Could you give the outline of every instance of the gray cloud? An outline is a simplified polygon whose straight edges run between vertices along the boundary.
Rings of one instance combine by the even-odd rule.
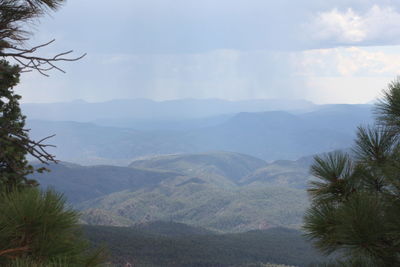
[[[193,53],[221,49],[253,50],[264,49],[281,49],[298,50],[310,48],[329,47],[344,44],[340,38],[326,38],[322,40],[314,37],[315,32],[308,31],[304,26],[315,21],[321,13],[326,13],[336,9],[340,12],[344,12],[350,7],[356,12],[365,13],[375,4],[382,6],[391,6],[395,11],[400,5],[398,1],[382,0],[378,1],[366,0],[343,0],[331,1],[309,0],[298,1],[288,0],[275,1],[255,0],[204,0],[200,1],[194,0],[124,0],[108,1],[88,0],[82,1],[70,0],[64,8],[51,19],[44,21],[40,27],[42,32],[59,37],[63,43],[67,43],[85,50],[100,53]],[[369,39],[367,45],[373,43],[375,39]],[[327,29],[321,28],[316,28],[323,31]],[[397,31],[391,34],[397,35]],[[379,39],[379,35],[374,38]]]
[[[309,0],[298,1],[290,0],[146,0],[69,0],[63,9],[36,26],[33,42],[40,43],[56,37],[58,43],[45,49],[48,55],[73,48],[78,52],[87,52],[88,56],[79,62],[63,65],[68,75],[55,74],[49,79],[33,74],[25,74],[19,90],[27,101],[59,101],[80,98],[93,101],[98,101],[119,98],[132,98],[143,97],[157,99],[167,99],[187,97],[200,98],[212,97],[236,99],[282,97],[308,98],[311,93],[305,85],[304,77],[296,74],[300,71],[293,65],[292,54],[309,49],[356,45],[360,46],[398,44],[400,34],[398,30],[386,31],[387,28],[400,29],[400,2],[392,0],[337,0],[333,1]],[[380,12],[372,12],[375,4]],[[359,20],[358,25],[353,19]]]
[[[320,12],[314,17],[313,21],[308,24],[305,29],[311,36],[309,39],[310,43],[317,42],[334,44],[339,45],[387,45],[400,43],[400,13],[393,7],[382,7],[375,5],[363,12],[358,12],[350,8],[344,11],[335,9],[325,12]]]
[[[66,100],[80,98],[92,101],[99,101],[116,98],[149,98],[161,100],[180,98],[222,98],[236,100],[240,99],[292,97],[303,98],[302,85],[302,78],[293,75],[292,65],[289,55],[277,52],[263,51],[243,52],[236,50],[216,50],[207,53],[189,54],[151,54],[135,55],[129,54],[107,55],[90,55],[82,61],[67,66],[67,75],[56,75],[49,78],[39,77],[33,73],[25,75],[23,82],[19,88],[30,101],[39,101],[46,95],[47,101],[53,101],[57,95]]]

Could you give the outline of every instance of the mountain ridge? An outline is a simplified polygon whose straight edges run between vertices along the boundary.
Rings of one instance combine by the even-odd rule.
[[[171,155],[133,162],[133,167],[98,166],[87,167],[67,164],[63,165],[49,166],[54,171],[33,178],[38,179],[42,187],[51,186],[64,193],[75,207],[83,212],[83,221],[92,224],[125,226],[162,220],[204,227],[213,231],[224,232],[240,232],[253,229],[265,229],[278,226],[297,228],[301,225],[303,212],[308,205],[308,201],[304,187],[310,177],[306,173],[309,167],[301,164],[304,160],[298,162],[284,161],[269,163],[246,155],[229,152],[214,152],[206,154]],[[257,171],[266,169],[266,175],[257,176]],[[161,159],[173,159],[173,164],[169,161],[158,161]],[[305,176],[291,174],[299,171]]]
[[[28,121],[28,127],[32,129],[30,133],[34,139],[40,139],[51,134],[56,133],[55,138],[48,140],[59,148],[49,150],[58,156],[60,160],[90,165],[110,162],[114,164],[125,165],[137,158],[164,154],[197,153],[212,151],[228,151],[246,154],[269,161],[281,159],[293,160],[308,155],[350,147],[355,136],[355,130],[358,125],[371,123],[372,119],[370,111],[370,106],[364,105],[359,106],[347,105],[344,110],[339,106],[332,107],[326,116],[326,111],[316,111],[299,114],[293,114],[283,111],[277,111],[254,113],[240,113],[226,118],[216,124],[209,124],[205,127],[176,130],[137,130],[129,128],[121,128],[100,126],[93,124],[70,122]]]
[[[315,106],[312,102],[304,100],[262,99],[238,101],[231,101],[219,99],[184,99],[161,101],[157,101],[146,99],[121,99],[95,103],[90,103],[83,101],[77,101],[57,103],[26,103],[22,104],[22,110],[30,119],[63,120],[68,120],[86,122],[102,119],[113,118],[122,118],[151,119],[162,118],[166,119],[179,118],[199,118],[246,111],[251,112],[257,112],[271,110],[287,110],[310,109]]]

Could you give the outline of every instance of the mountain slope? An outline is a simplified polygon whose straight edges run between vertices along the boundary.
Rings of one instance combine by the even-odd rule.
[[[172,172],[153,170],[144,170],[132,168],[111,166],[96,166],[86,167],[73,164],[59,163],[61,164],[53,164],[48,167],[51,171],[40,174],[36,174],[32,177],[38,180],[42,187],[51,186],[65,194],[69,202],[76,203],[102,196],[115,192],[128,189],[136,190],[157,185],[164,180],[173,179],[182,175],[176,172]]]
[[[93,208],[105,210],[113,213],[118,216],[124,217],[136,223],[141,223],[158,220],[179,222],[204,227],[215,231],[232,232],[239,232],[254,229],[265,229],[276,226],[282,226],[297,228],[302,224],[302,216],[308,204],[305,190],[268,186],[245,186],[234,189],[224,189],[210,184],[188,183],[182,186],[178,184],[182,181],[172,181],[167,184],[165,183],[153,188],[136,190],[126,190],[114,193],[92,200],[81,203],[77,206],[82,209]]]
[[[207,150],[213,150],[232,151],[251,155],[266,160],[289,159],[295,159],[307,155],[319,153],[347,147],[352,143],[355,129],[348,129],[338,126],[343,131],[337,131],[322,127],[317,123],[311,123],[297,115],[290,114],[286,112],[267,112],[263,113],[242,113],[238,114],[223,124],[208,128],[201,129],[185,134],[183,139],[196,140],[195,148],[200,149],[196,144],[201,144],[201,149]]]
[[[182,173],[189,176],[197,176],[206,181],[210,177],[217,177],[219,179],[227,179],[231,182],[235,183],[241,178],[266,165],[266,162],[257,158],[242,154],[225,152],[209,152],[211,153],[189,154],[167,155],[158,156],[140,160],[136,160],[129,165],[130,167],[143,168],[149,169],[174,171]]]
[[[99,166],[86,167],[65,163],[50,166],[52,172],[37,177],[43,188],[50,185],[65,193],[72,204],[83,211],[83,221],[89,224],[112,225],[124,226],[161,220],[178,222],[205,227],[212,230],[226,232],[240,232],[253,229],[264,229],[277,226],[297,228],[301,225],[303,213],[308,204],[306,193],[304,187],[309,177],[306,173],[308,169],[309,159],[303,159],[295,162],[289,161],[280,161],[267,164],[263,161],[246,155],[222,152],[205,154],[171,155],[151,158],[133,162],[131,167]]]
[[[188,130],[165,130],[143,131],[121,128],[99,126],[94,124],[70,122],[29,121],[28,127],[32,129],[31,136],[35,139],[40,139],[50,134],[58,134],[48,141],[58,146],[53,151],[61,160],[85,164],[115,164],[126,165],[134,159],[163,154],[194,153],[200,153],[212,151],[229,151],[251,155],[269,161],[281,159],[296,159],[300,157],[348,147],[352,145],[357,125],[367,123],[371,121],[370,105],[338,105],[324,108],[311,112],[295,115],[281,111],[257,113],[240,113],[216,125]]]
[[[95,209],[104,210],[117,216],[123,217],[135,223],[144,223],[158,220],[179,222],[204,227],[217,231],[240,232],[253,229],[264,229],[276,226],[282,226],[297,228],[301,225],[303,213],[308,204],[306,193],[303,188],[307,181],[308,175],[301,176],[307,171],[307,165],[302,168],[301,161],[297,162],[285,161],[267,164],[263,161],[246,155],[231,153],[217,152],[219,153],[178,155],[168,155],[135,161],[129,166],[157,170],[168,170],[182,173],[182,175],[172,179],[164,180],[156,186],[125,190],[113,193],[83,202],[77,206],[81,209]],[[268,170],[279,177],[266,183],[264,177],[260,177],[259,170]],[[288,176],[301,170],[297,176],[287,178],[297,180],[287,184],[279,175]]]
[[[209,267],[235,267],[265,266],[259,263],[273,263],[286,264],[292,266],[308,266],[314,262],[327,259],[319,254],[305,239],[299,231],[280,228],[269,229],[264,231],[251,231],[246,233],[217,235],[213,234],[192,234],[180,236],[171,234],[165,235],[159,235],[157,231],[143,231],[139,229],[123,227],[85,226],[84,231],[87,238],[95,244],[106,244],[111,254],[111,261],[116,264],[123,265],[129,262],[138,266],[189,267],[196,267],[200,266]],[[170,227],[175,228],[175,224]]]
[[[243,177],[239,182],[239,184],[244,185],[252,184],[254,185],[258,184],[262,185],[281,186],[285,187],[305,189],[308,185],[309,180],[312,178],[309,171],[309,168],[313,161],[313,156],[301,158],[295,161],[283,160],[275,161],[264,166],[260,168],[248,175]]]
[[[164,101],[159,102],[146,99],[127,99],[123,100],[115,100],[99,103],[89,103],[81,100],[62,103],[44,103],[40,104],[30,103],[22,104],[22,109],[25,115],[29,118],[34,119],[58,121],[77,121],[82,122],[101,121],[105,122],[115,120],[127,120],[131,119],[138,120],[176,120],[200,118],[243,112],[259,112],[277,110],[301,110],[314,108],[314,104],[308,101],[304,100],[261,99],[257,100],[235,101],[230,101],[219,99],[184,99]],[[125,127],[130,124],[124,124]]]

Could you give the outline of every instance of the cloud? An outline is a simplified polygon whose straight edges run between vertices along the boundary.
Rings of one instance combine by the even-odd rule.
[[[391,77],[363,77],[345,76],[323,77],[314,76],[307,79],[306,84],[309,94],[307,99],[320,104],[338,103],[364,104],[372,101],[381,96],[381,92],[393,78]]]
[[[322,43],[329,43],[332,45],[372,45],[370,44],[380,45],[398,44],[400,41],[400,14],[393,6],[382,7],[378,5],[374,5],[363,13],[357,12],[351,8],[341,11],[336,8],[325,12],[319,12],[314,18],[311,23],[307,25],[311,37],[314,41]]]
[[[395,46],[393,47],[347,47],[327,49],[308,50],[296,54],[296,65],[297,63],[298,74],[309,76],[367,76],[372,77],[376,76],[385,77],[394,77],[400,74],[400,55],[399,46]],[[398,52],[395,53],[388,52],[390,49]]]
[[[58,42],[44,51],[49,55],[71,49],[89,54],[82,61],[61,65],[67,71],[66,75],[54,74],[49,79],[33,74],[25,74],[19,89],[26,101],[42,102],[71,100],[80,98],[91,101],[100,101],[118,98],[135,98],[142,97],[162,100],[182,97],[205,98],[213,97],[234,99],[288,97],[313,99],[318,102],[324,94],[333,91],[322,84],[323,79],[330,77],[328,81],[330,88],[345,85],[345,79],[354,86],[358,77],[369,77],[362,83],[375,84],[368,79],[385,79],[398,73],[399,53],[389,54],[385,51],[363,49],[362,46],[398,44],[400,33],[399,16],[400,0],[337,0],[333,1],[307,0],[298,1],[288,0],[275,1],[269,0],[124,0],[106,1],[92,0],[78,1],[70,0],[60,11],[42,22],[34,36],[35,44],[56,38]]]
[[[270,0],[201,0],[119,0],[111,1],[86,0],[84,1],[68,1],[66,6],[52,17],[45,19],[39,28],[38,39],[45,41],[56,37],[62,47],[72,47],[92,53],[200,53],[214,50],[229,49],[246,51],[251,50],[294,50],[311,49],[358,43],[365,45],[370,45],[369,41],[397,41],[399,16],[397,9],[400,4],[389,0],[338,0],[334,1],[306,0],[299,1],[287,0],[274,1]],[[394,31],[388,31],[388,26],[393,27]]]
[[[365,103],[377,96],[387,83],[400,73],[400,46],[391,47],[348,47],[288,52],[264,50],[252,51],[244,51],[228,49],[191,54],[89,54],[87,58],[65,66],[67,74],[55,74],[48,78],[30,73],[24,75],[18,90],[24,97],[24,102],[40,102],[65,101],[77,99],[83,99],[96,102],[119,98],[149,98],[159,100],[183,98],[221,98],[235,100],[255,98],[302,98],[321,103],[338,102]]]
[[[380,96],[382,91],[390,81],[400,74],[400,46],[384,47],[347,47],[310,50],[296,53],[292,56],[294,65],[298,75],[302,76],[308,93],[307,98],[318,103],[366,103]]]
[[[37,77],[33,74],[26,74],[19,88],[20,92],[32,101],[41,101],[37,98],[48,99],[45,101],[53,101],[53,96],[59,93],[60,97],[69,100],[80,98],[92,101],[101,101],[118,98],[150,98],[160,100],[183,98],[222,98],[234,100],[257,98],[301,98],[302,78],[294,75],[290,54],[273,51],[243,51],[226,49],[194,54],[120,54],[90,55],[82,61],[66,66],[67,75],[57,75],[49,78]]]

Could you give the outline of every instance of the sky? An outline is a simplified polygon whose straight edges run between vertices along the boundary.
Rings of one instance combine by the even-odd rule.
[[[92,102],[108,101],[112,99],[147,98],[161,101],[184,98],[218,98],[232,100],[279,98],[306,99],[319,104],[332,103],[367,103],[379,97],[383,89],[400,74],[400,1],[386,0],[373,1],[369,0],[200,0],[68,0],[61,10],[29,26],[33,33],[29,44],[36,45],[55,38],[56,42],[40,51],[41,55],[49,56],[72,48],[76,56],[87,53],[86,57],[77,62],[67,62],[60,65],[67,73],[52,72],[48,78],[36,73],[24,73],[17,90],[23,97],[23,102],[62,102],[80,99]]]

